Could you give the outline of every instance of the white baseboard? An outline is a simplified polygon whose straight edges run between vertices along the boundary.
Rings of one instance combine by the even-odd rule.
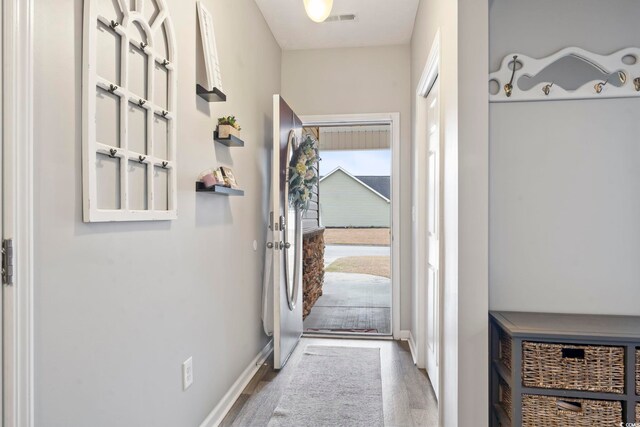
[[[400,339],[408,342],[410,348],[412,359],[415,365],[416,363],[417,365],[417,356],[416,345],[415,340],[410,330],[401,330],[400,333]]]
[[[269,356],[273,349],[273,341],[271,340],[252,361],[242,373],[221,400],[201,424],[200,427],[215,427],[219,426],[238,398],[260,367]]]
[[[409,337],[408,341],[411,352],[412,357],[414,364],[418,365],[417,354],[417,349],[415,340],[411,331],[409,331]]]

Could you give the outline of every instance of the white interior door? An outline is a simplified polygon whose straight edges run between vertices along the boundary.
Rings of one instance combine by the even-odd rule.
[[[441,222],[441,197],[442,193],[440,128],[439,119],[439,85],[437,79],[427,98],[428,113],[427,118],[428,151],[427,156],[427,230],[427,280],[426,305],[427,309],[426,318],[426,368],[437,398],[439,387],[440,317],[441,279],[441,244],[440,240]]]
[[[14,264],[14,276],[10,283],[1,284],[0,314],[2,335],[0,344],[2,369],[1,406],[3,426],[33,426],[34,421],[33,388],[33,282],[34,278],[33,257],[33,128],[33,16],[34,0],[3,0],[0,15],[0,44],[2,48],[2,65],[0,72],[2,107],[1,115],[0,204],[0,236],[13,242]]]
[[[288,194],[288,166],[293,152],[302,136],[302,121],[279,95],[273,96],[274,119],[272,166],[272,190],[271,225],[273,240],[269,245],[273,255],[273,306],[274,326],[273,330],[274,344],[274,369],[282,369],[298,342],[303,331],[302,308],[302,244],[301,213],[290,206]]]

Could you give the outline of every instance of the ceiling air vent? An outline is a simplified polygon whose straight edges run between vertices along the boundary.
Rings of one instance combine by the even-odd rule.
[[[336,22],[349,21],[353,21],[356,19],[356,15],[352,14],[345,14],[341,15],[333,15],[328,17],[324,22]]]

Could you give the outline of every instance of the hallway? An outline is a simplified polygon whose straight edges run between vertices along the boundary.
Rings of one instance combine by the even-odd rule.
[[[382,392],[382,402],[385,426],[416,426],[433,427],[437,426],[437,404],[428,379],[425,372],[416,368],[412,360],[407,342],[386,340],[362,340],[302,338],[286,366],[279,373],[273,370],[271,361],[262,366],[238,399],[223,421],[222,426],[251,427],[267,426],[285,391],[293,379],[293,374],[299,364],[305,349],[309,346],[322,346],[368,348],[380,348],[380,357]]]
[[[489,51],[488,4],[469,1],[385,0],[2,0],[4,105],[2,235],[4,251],[3,324],[4,398],[0,405],[7,427],[88,426],[215,427],[225,425],[276,426],[296,404],[311,422],[288,423],[297,426],[394,426],[429,425],[486,427],[489,417],[488,309],[546,308],[543,298],[556,277],[577,278],[559,289],[566,294],[584,282],[592,297],[609,276],[564,270],[561,261],[580,266],[579,254],[545,252],[547,237],[561,249],[593,234],[571,226],[599,225],[597,234],[626,237],[597,240],[603,263],[584,258],[597,267],[615,265],[614,254],[637,259],[640,247],[627,239],[640,235],[633,219],[640,216],[632,164],[636,159],[632,146],[610,147],[609,130],[621,131],[621,143],[632,144],[638,131],[631,107],[611,114],[594,133],[580,117],[600,117],[587,109],[558,134],[572,146],[539,135],[511,142],[519,105],[491,104],[505,125],[490,130],[487,78],[509,52],[537,55],[532,40],[511,38],[509,28],[527,10],[514,13],[508,0],[495,0],[493,51]],[[443,175],[441,290],[421,279],[430,252],[418,256],[428,234],[416,232],[433,217],[418,195],[429,192],[426,178],[436,165],[422,167],[427,123],[421,87],[440,75],[441,139]],[[633,310],[634,263],[627,262],[621,284],[605,296],[618,298],[625,314]],[[632,83],[640,74],[640,59],[635,67],[620,66],[628,80],[624,86],[600,83],[603,99],[622,90],[628,101],[640,96]],[[637,16],[629,5],[602,15],[614,20]],[[531,125],[563,117],[530,110]],[[584,168],[567,183],[565,163]],[[575,187],[584,191],[575,210],[568,209]],[[580,144],[575,128],[594,136],[592,144]],[[541,56],[565,46],[560,38],[542,49]],[[621,49],[630,45],[621,35],[607,47]],[[533,261],[548,256],[547,269],[536,270]],[[311,4],[324,6],[327,17],[308,11]],[[604,223],[615,206],[614,232]],[[491,152],[488,139],[506,129]],[[611,195],[594,207],[592,194]],[[583,149],[593,150],[588,163],[581,163]],[[499,279],[489,300],[489,277]],[[541,192],[547,187],[559,191],[547,199]],[[526,234],[545,229],[541,241]],[[561,92],[558,80],[548,100]],[[542,215],[539,229],[527,225]],[[532,26],[526,34],[547,33]],[[443,395],[437,403],[431,384]],[[553,142],[542,154],[535,147]],[[513,88],[515,100],[526,91]],[[557,8],[549,3],[539,14]],[[522,243],[535,242],[533,252]]]

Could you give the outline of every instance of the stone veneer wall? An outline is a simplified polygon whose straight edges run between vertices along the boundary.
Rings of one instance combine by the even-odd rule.
[[[325,247],[324,240],[324,229],[320,229],[313,232],[305,234],[303,238],[303,319],[307,317],[316,301],[322,294],[322,290],[324,278],[324,251]]]

